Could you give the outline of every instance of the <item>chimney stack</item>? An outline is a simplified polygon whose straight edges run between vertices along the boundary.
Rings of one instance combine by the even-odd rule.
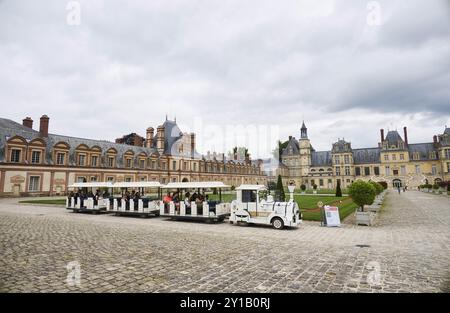
[[[408,140],[407,131],[407,127],[405,127],[403,128],[404,132],[404,140],[406,145],[408,145]]]
[[[437,135],[434,135],[433,138],[434,145],[435,144],[439,143],[438,142]]]
[[[382,143],[384,140],[384,129],[380,129],[381,141]]]
[[[191,133],[190,135],[191,151],[191,157],[194,157],[195,155],[196,139],[196,137],[195,133]]]
[[[49,123],[49,118],[47,115],[43,115],[40,119],[40,127],[39,131],[41,136],[44,137],[48,137]]]
[[[164,153],[165,147],[165,127],[163,126],[158,126],[157,131],[157,136],[156,141],[157,139],[157,148],[159,153],[162,154]]]
[[[147,148],[151,148],[153,145],[154,129],[155,128],[149,127],[146,131],[146,146]]]
[[[31,129],[33,128],[33,119],[32,121],[31,117],[25,117],[27,118],[23,119],[23,126],[27,127]]]

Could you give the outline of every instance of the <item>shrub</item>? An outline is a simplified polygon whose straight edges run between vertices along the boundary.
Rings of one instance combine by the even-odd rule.
[[[304,184],[303,183],[300,187],[300,189],[304,192],[306,189],[306,185]]]
[[[231,187],[232,192],[233,191],[234,191],[236,187],[233,185]]]
[[[385,190],[389,187],[388,186],[387,182],[383,181],[378,183],[383,187],[384,191]]]
[[[315,190],[316,190],[318,186],[315,184],[313,186],[314,191]]]
[[[432,188],[435,190],[439,189],[439,185],[435,183],[436,184],[433,184]]]
[[[377,195],[381,193],[384,189],[382,185],[377,182],[373,181],[369,181],[370,185],[371,183],[374,188],[375,188],[376,192]]]
[[[348,192],[353,201],[361,208],[361,211],[364,211],[364,205],[369,205],[373,203],[375,198],[376,193],[376,189],[371,183],[365,182],[361,180],[357,180],[356,182],[352,183],[348,189]]]
[[[275,190],[276,188],[276,183],[273,181],[269,181],[268,184],[268,189],[271,190]]]
[[[284,202],[285,200],[285,196],[284,189],[282,181],[281,175],[278,175],[278,178],[276,188],[277,193],[279,200],[279,201]]]
[[[342,193],[340,184],[340,180],[337,181],[336,192],[336,197],[342,197]]]

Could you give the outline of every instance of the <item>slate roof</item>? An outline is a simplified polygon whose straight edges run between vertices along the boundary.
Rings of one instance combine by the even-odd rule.
[[[413,160],[413,154],[415,153],[419,153],[420,159],[421,160],[433,160],[431,159],[430,158],[430,152],[435,151],[436,151],[436,157],[438,158],[439,156],[437,151],[433,143],[419,143],[417,144],[410,144],[408,145],[408,149],[410,156],[410,160]]]
[[[444,132],[444,134],[450,135],[450,128],[446,128]]]
[[[380,157],[380,149],[378,148],[363,148],[359,149],[352,149],[353,154],[354,164],[362,164],[379,163],[381,162]]]
[[[385,140],[387,140],[389,145],[390,146],[399,144],[398,143],[398,141],[404,141],[396,130],[394,131],[390,131],[388,132]]]
[[[99,146],[102,150],[102,156],[104,156],[109,149],[113,148],[117,150],[117,160],[116,160],[118,167],[123,167],[123,155],[130,150],[134,152],[136,160],[141,151],[145,153],[149,156],[154,153],[159,155],[156,149],[152,148],[140,147],[114,143],[108,141],[87,139],[53,134],[49,134],[47,138],[41,137],[38,131],[31,129],[9,119],[0,118],[0,161],[5,159],[4,153],[7,140],[16,135],[24,138],[28,141],[38,138],[43,139],[46,143],[47,147],[46,152],[47,154],[45,160],[46,164],[53,164],[51,153],[53,146],[59,142],[65,142],[70,146],[69,155],[69,165],[75,165],[75,150],[79,145],[84,144],[91,148],[94,146]]]
[[[332,165],[331,152],[332,151],[312,151],[311,154],[311,166],[330,166]]]
[[[295,137],[293,137],[289,140],[288,144],[284,150],[283,149],[282,156],[286,156],[290,155],[289,152],[289,148],[292,147],[292,155],[298,155],[300,154],[299,149],[299,144]]]

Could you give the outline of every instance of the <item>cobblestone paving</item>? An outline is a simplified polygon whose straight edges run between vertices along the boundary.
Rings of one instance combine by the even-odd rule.
[[[401,195],[391,192],[375,226],[367,227],[346,223],[340,228],[323,228],[313,222],[305,222],[297,229],[279,231],[259,226],[233,226],[227,223],[213,224],[168,221],[161,218],[141,219],[103,215],[73,214],[62,208],[54,207],[18,205],[15,199],[0,199],[0,292],[232,292],[449,292],[450,278],[450,201],[448,197],[410,191]],[[67,264],[73,261],[79,262],[81,269],[81,286],[67,285]]]

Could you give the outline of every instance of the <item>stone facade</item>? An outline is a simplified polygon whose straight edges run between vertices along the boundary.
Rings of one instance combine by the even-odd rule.
[[[380,141],[377,147],[352,149],[351,143],[341,139],[334,143],[330,151],[316,151],[312,146],[307,134],[307,128],[303,122],[300,138],[290,137],[287,144],[281,155],[281,164],[276,174],[281,174],[285,182],[294,182],[298,186],[305,184],[309,189],[315,184],[320,189],[334,189],[339,179],[343,188],[350,185],[356,179],[383,181],[387,182],[389,187],[406,186],[410,188],[416,188],[422,184],[450,180],[450,128],[446,128],[442,134],[434,136],[432,142],[426,143],[409,143],[408,138],[407,127],[403,128],[403,139],[397,131],[390,131],[384,137],[384,130],[380,130]]]
[[[204,156],[198,153],[195,148],[195,134],[182,133],[175,121],[167,120],[157,128],[156,136],[152,127],[148,127],[145,139],[135,134],[123,137],[117,141],[130,143],[129,144],[79,138],[53,134],[49,133],[49,117],[42,116],[39,131],[33,130],[33,122],[31,118],[23,119],[23,125],[7,119],[0,118],[0,196],[53,195],[62,195],[66,193],[70,184],[82,181],[158,181],[163,184],[180,181],[221,181],[229,185],[238,186],[245,183],[266,184],[266,177],[262,170],[262,160],[242,160],[225,158],[223,154],[216,154]]]

